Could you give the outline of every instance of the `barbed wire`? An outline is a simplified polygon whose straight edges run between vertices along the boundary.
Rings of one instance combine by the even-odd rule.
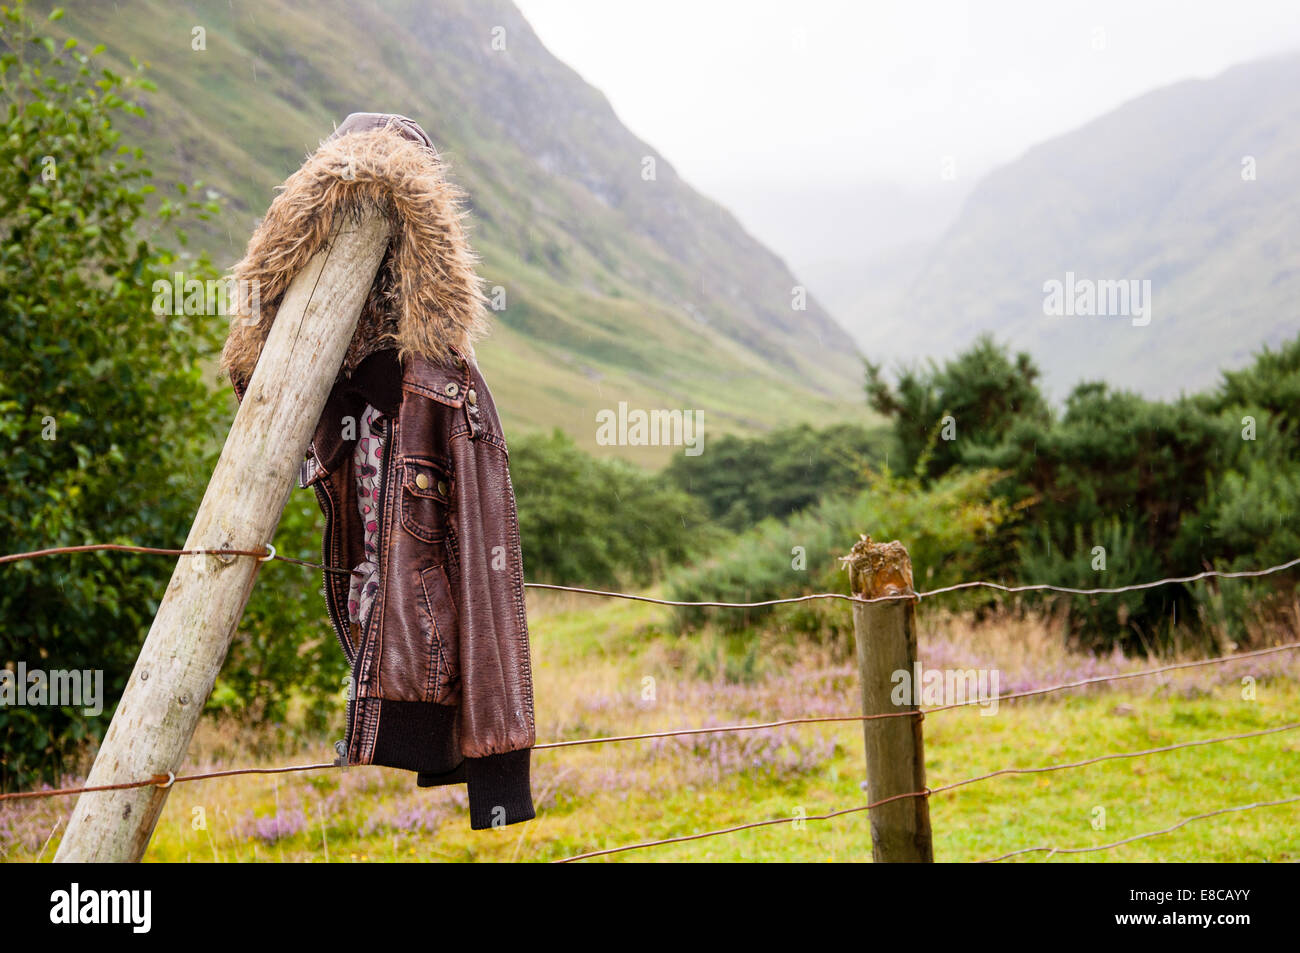
[[[675,607],[755,608],[803,602],[818,599],[838,599],[861,604],[908,600],[919,600],[940,594],[980,587],[1011,593],[1046,591],[1080,595],[1116,594],[1153,588],[1163,585],[1188,583],[1210,578],[1240,578],[1265,576],[1300,566],[1300,556],[1284,563],[1263,569],[1234,571],[1208,570],[1193,575],[1172,577],[1115,587],[1076,588],[1044,583],[1014,586],[988,581],[969,581],[929,590],[906,593],[897,593],[868,598],[853,594],[833,593],[817,593],[800,596],[747,602],[698,601],[672,600],[622,592],[554,584],[524,583],[527,587],[597,595]]]
[[[1159,830],[1147,832],[1107,844],[1086,847],[1064,848],[1044,846],[1025,848],[1007,853],[993,858],[977,861],[981,863],[996,863],[1011,857],[1029,853],[1047,851],[1049,860],[1053,854],[1059,853],[1068,854],[1092,852],[1111,849],[1139,840],[1171,833],[1193,822],[1224,814],[1282,805],[1300,802],[1300,795],[1280,799],[1222,808],[1187,817],[1168,827]]]
[[[794,815],[693,834],[602,849],[560,859],[555,862],[568,862],[629,851],[734,833],[743,830],[805,820],[824,820],[850,813],[868,810],[902,798],[927,797],[1004,775],[1045,773],[1082,767],[1104,761],[1148,756],[1185,748],[1191,748],[1300,729],[1300,721],[1257,731],[1205,739],[1201,739],[1137,751],[1113,753],[1079,761],[1065,762],[1027,768],[1010,767],[935,787],[896,795],[867,804],[816,815]]]
[[[531,750],[556,749],[575,746],[707,734],[769,729],[799,724],[849,722],[858,722],[899,717],[916,717],[924,719],[925,715],[976,705],[985,705],[993,699],[977,698],[944,706],[884,713],[802,717],[757,723],[677,729],[626,735],[567,740],[537,744]],[[1238,661],[1300,648],[1300,641],[1279,646],[1209,659],[1177,663],[1134,672],[1100,676],[996,697],[999,703],[1103,682],[1150,676],[1172,670]],[[110,785],[0,794],[0,801],[150,786],[169,780],[167,774],[155,774],[149,779]],[[243,774],[272,774],[343,766],[328,763],[276,768],[242,768],[175,777],[167,784]]]
[[[573,592],[675,607],[720,608],[759,608],[822,599],[841,600],[861,604],[908,600],[918,601],[932,596],[974,588],[988,588],[1008,593],[1047,591],[1078,595],[1118,594],[1149,589],[1163,585],[1188,583],[1211,578],[1242,578],[1266,576],[1300,566],[1300,556],[1284,563],[1258,570],[1206,570],[1192,575],[1171,577],[1114,587],[1078,588],[1045,583],[1012,586],[985,580],[970,581],[918,592],[896,593],[868,598],[854,594],[822,593],[749,602],[671,600],[625,592],[546,583],[524,582],[526,588]],[[355,575],[356,571],[280,555],[272,547],[260,551],[228,549],[171,549],[120,544],[86,544],[4,555],[0,557],[0,564],[58,554],[109,551],[162,555],[251,556],[266,561],[273,560],[287,562],[338,574]]]
[[[223,548],[205,549],[176,549],[140,546],[132,544],[87,544],[51,548],[28,552],[0,555],[0,564],[10,563],[52,555],[84,553],[103,551],[153,555],[210,556],[222,557],[244,556],[255,557],[262,561],[282,561],[344,575],[361,575],[355,570],[349,570],[278,554],[272,546],[261,551]]]
[[[1114,587],[1077,588],[1045,584],[1011,586],[988,581],[968,581],[931,590],[865,598],[855,594],[821,593],[778,599],[743,602],[671,600],[623,592],[541,583],[523,583],[530,588],[574,592],[675,607],[755,608],[823,599],[837,599],[858,603],[912,600],[973,588],[988,588],[1008,593],[1050,591],[1076,595],[1116,594],[1216,578],[1265,577],[1300,565],[1299,557],[1265,569],[1231,571],[1215,570]],[[1009,767],[922,791],[904,793],[866,804],[820,814],[770,819],[700,833],[587,852],[556,861],[567,862],[803,820],[823,820],[867,810],[907,797],[925,797],[1003,775],[1042,773],[1276,733],[1300,728],[1300,722],[1273,728],[1210,739],[1202,739],[1133,752],[1113,753],[1073,762],[1027,768]],[[932,708],[873,714],[795,718],[760,723],[680,729],[535,744],[534,750],[712,733],[758,730],[799,724],[862,721],[893,717],[914,717],[978,704],[985,705],[991,700],[978,698]],[[0,565],[52,555],[106,551],[178,556],[255,557],[262,561],[276,560],[350,576],[356,572],[278,554],[272,544],[263,550],[217,549],[173,549],[122,544],[83,544],[0,556]],[[38,798],[155,786],[169,788],[176,783],[252,774],[275,774],[344,767],[333,762],[280,767],[240,768],[177,776],[172,772],[151,775],[150,779],[112,784],[0,794],[0,801]],[[1299,642],[1228,656],[1171,664],[1141,671],[1089,678],[997,697],[997,701],[1025,698],[1098,683],[1154,675],[1173,670],[1237,661],[1299,648]],[[1138,835],[1111,844],[1082,848],[1033,847],[1010,852],[984,862],[997,862],[1020,854],[1047,851],[1048,855],[1103,850],[1174,831],[1191,822],[1227,813],[1300,801],[1300,796],[1222,809],[1186,818],[1169,828]]]

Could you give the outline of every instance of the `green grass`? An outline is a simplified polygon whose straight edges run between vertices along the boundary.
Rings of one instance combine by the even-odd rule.
[[[816,815],[864,803],[861,728],[846,723],[535,751],[532,772],[538,819],[498,831],[470,832],[462,788],[419,791],[406,772],[363,767],[270,777],[246,776],[177,785],[172,792],[150,848],[148,860],[298,861],[439,861],[549,861],[592,850],[696,833],[764,819]],[[740,681],[727,681],[710,668],[714,650],[728,641],[708,635],[685,640],[664,631],[664,609],[650,605],[546,594],[531,605],[539,742],[857,710],[854,668],[830,650],[815,652],[770,636],[760,644],[762,663]],[[1047,774],[997,777],[933,796],[931,806],[936,861],[975,861],[1031,846],[1080,847],[1104,844],[1172,825],[1195,813],[1300,793],[1300,730],[1097,764]],[[1031,767],[1244,732],[1300,721],[1300,685],[1290,676],[1261,674],[1257,701],[1243,701],[1235,676],[1213,682],[1198,668],[1179,681],[1138,679],[1087,694],[1059,693],[1044,700],[1004,701],[991,717],[976,708],[932,714],[925,722],[927,780],[931,788],[1007,767]],[[1025,854],[1023,862],[1211,861],[1300,860],[1300,805],[1292,804],[1197,821],[1173,833],[1086,855]],[[872,857],[868,816],[860,812],[828,820],[809,820],[614,855],[602,861],[864,861]],[[329,760],[332,735],[286,743],[270,729],[205,721],[192,749],[190,768]],[[1044,637],[1033,643],[1014,625],[957,629],[954,620],[933,620],[921,644],[979,645],[1023,674],[1030,661],[1053,673],[1070,658]],[[24,838],[0,843],[6,860],[32,860],[72,805],[66,799],[25,807]],[[254,820],[274,818],[278,812],[306,827],[279,839],[251,833]],[[654,679],[655,701],[643,699],[647,678]],[[58,832],[42,852],[53,856]],[[1093,829],[1102,808],[1106,827]]]

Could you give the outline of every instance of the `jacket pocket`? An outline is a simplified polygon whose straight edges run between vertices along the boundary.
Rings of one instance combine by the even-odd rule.
[[[414,537],[426,542],[434,542],[446,537],[447,513],[453,487],[452,477],[447,467],[429,459],[410,456],[402,458],[401,521],[403,528]]]
[[[429,641],[430,666],[426,698],[438,704],[452,704],[457,700],[459,686],[458,671],[458,610],[451,596],[449,581],[443,565],[439,564],[420,570],[420,576],[426,619],[425,633]]]

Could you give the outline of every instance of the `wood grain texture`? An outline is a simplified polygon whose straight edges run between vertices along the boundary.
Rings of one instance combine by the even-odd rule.
[[[901,599],[853,606],[855,637],[864,715],[916,710],[917,685],[908,698],[913,704],[897,705],[891,697],[900,672],[912,680],[917,658],[914,599]],[[869,802],[874,802],[898,795],[926,789],[921,718],[915,717],[893,717],[863,721]],[[932,841],[927,797],[907,797],[872,808],[870,812],[874,862],[933,862]],[[912,593],[912,568],[907,551],[900,542],[875,543],[864,535],[845,558],[850,574],[852,592],[867,599]]]
[[[313,258],[287,290],[194,521],[184,548],[257,550],[271,541],[388,243],[389,225],[378,211],[367,211],[340,226],[330,247]],[[253,557],[182,556],[178,563],[87,781],[88,786],[133,781],[180,771],[201,712],[213,687],[261,564]],[[169,791],[153,787],[81,794],[54,860],[61,862],[136,862],[143,856]]]

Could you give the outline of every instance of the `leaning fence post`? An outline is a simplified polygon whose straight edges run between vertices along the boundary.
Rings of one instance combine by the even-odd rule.
[[[274,533],[386,248],[390,225],[374,210],[342,226],[288,287],[183,548],[262,551]],[[94,786],[136,781],[178,771],[240,619],[261,563],[254,557],[181,556],[85,785]],[[167,787],[150,786],[81,794],[54,860],[111,862],[138,861],[146,849],[168,794]]]
[[[917,648],[914,598],[852,604],[864,716],[917,710],[917,685],[905,700],[908,704],[897,704],[891,696],[899,681],[896,673],[903,673],[910,687],[914,677]],[[863,722],[868,798],[871,804],[894,796],[926,790],[921,716],[868,719]],[[902,797],[869,809],[874,862],[933,862],[928,796]],[[907,550],[900,542],[876,543],[864,535],[844,559],[850,574],[851,593],[864,599],[913,594],[912,568]]]

